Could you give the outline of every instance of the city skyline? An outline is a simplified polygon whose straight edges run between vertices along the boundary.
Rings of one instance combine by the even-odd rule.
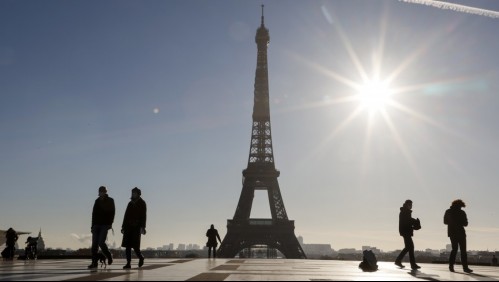
[[[323,252],[325,251],[342,254],[360,253],[364,250],[371,250],[375,253],[394,253],[398,255],[401,249],[387,250],[380,249],[375,246],[354,246],[335,249],[331,244],[315,243],[308,244],[300,241],[301,246],[305,248],[307,255],[311,252]],[[144,250],[167,251],[187,251],[191,250],[196,251],[209,249],[208,247],[194,243],[177,243],[179,244],[169,243],[161,246],[153,246],[144,248]],[[424,248],[414,250],[417,252],[425,252],[435,254],[449,253],[452,249],[451,244],[447,244],[438,249]],[[41,250],[39,247],[39,251],[50,250],[56,250],[77,251],[79,249],[66,248],[60,248],[46,247],[44,246]],[[124,249],[115,241],[109,242],[107,242],[109,249],[113,250]],[[493,250],[467,250],[473,254],[479,252],[497,252]],[[91,242],[89,242],[87,247],[81,247],[80,249],[85,249],[90,250],[91,246]],[[16,249],[19,249],[19,241],[15,244],[17,245]],[[300,240],[300,235],[298,239]]]
[[[139,187],[148,206],[147,234],[142,241],[144,248],[189,241],[204,246],[206,229],[213,223],[223,237],[226,233],[226,220],[232,218],[241,189],[241,171],[246,167],[250,138],[256,56],[255,33],[260,23],[260,1],[109,1],[94,2],[81,1],[0,1],[0,140],[1,230],[9,228],[36,233],[41,226],[47,248],[84,248],[90,234],[90,215],[99,185],[106,185],[118,211],[108,240],[121,243],[121,221],[133,187]],[[498,19],[485,16],[391,0],[377,1],[276,1],[265,2],[265,24],[271,36],[268,55],[273,144],[276,168],[280,171],[279,184],[289,217],[295,221],[295,234],[306,238],[307,243],[326,243],[337,249],[370,245],[386,251],[400,249],[404,244],[398,233],[398,210],[406,199],[414,200],[413,216],[421,219],[422,229],[414,233],[415,249],[439,249],[449,243],[442,215],[454,199],[461,198],[468,204],[468,250],[499,250],[498,191],[499,130],[497,126],[499,97]],[[251,218],[270,218],[266,196],[256,192]],[[490,0],[451,2],[499,12],[499,3]],[[359,99],[364,91],[378,91],[392,94],[383,102]]]

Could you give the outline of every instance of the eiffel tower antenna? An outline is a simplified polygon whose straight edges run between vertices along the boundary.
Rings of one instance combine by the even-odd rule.
[[[302,259],[307,258],[294,233],[294,221],[289,220],[286,211],[277,179],[281,173],[275,167],[271,132],[267,54],[267,47],[270,41],[269,31],[264,25],[263,4],[262,7],[261,25],[256,32],[255,41],[257,45],[257,63],[254,88],[254,105],[253,109],[250,148],[247,168],[243,172],[243,187],[233,220],[228,220],[227,227],[227,233],[218,251],[220,257],[232,258],[245,249],[255,246],[265,245],[271,250],[278,250],[287,258]],[[250,217],[255,190],[266,190],[268,194],[272,219],[254,219]]]
[[[263,4],[261,6],[262,10],[261,23],[262,28],[264,25],[264,5]]]

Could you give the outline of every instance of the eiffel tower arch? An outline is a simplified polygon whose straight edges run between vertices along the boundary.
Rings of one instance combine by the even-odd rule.
[[[243,172],[243,187],[233,220],[228,220],[227,227],[227,233],[218,251],[218,257],[233,258],[244,249],[257,245],[266,245],[270,248],[279,250],[286,258],[305,259],[306,256],[294,233],[294,222],[288,218],[277,179],[281,173],[275,168],[271,133],[267,57],[267,47],[270,41],[269,32],[264,24],[263,5],[262,6],[261,26],[257,30],[255,39],[257,46],[257,63],[254,88],[254,105],[252,119],[253,118],[250,148],[247,168]],[[254,219],[250,218],[254,195],[256,190],[267,190],[272,219]]]

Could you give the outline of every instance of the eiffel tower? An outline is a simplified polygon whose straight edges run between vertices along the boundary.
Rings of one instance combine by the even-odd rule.
[[[233,258],[244,249],[257,245],[266,245],[270,248],[279,250],[286,258],[305,259],[306,256],[294,233],[294,221],[289,220],[286,211],[277,179],[281,173],[275,167],[274,160],[271,133],[267,57],[267,48],[270,39],[268,30],[264,25],[263,4],[262,7],[261,25],[257,31],[255,39],[257,46],[257,64],[254,88],[254,101],[252,130],[248,166],[243,172],[243,187],[233,220],[228,220],[227,227],[227,233],[218,251],[218,257]],[[250,216],[255,190],[267,190],[272,219],[251,219]]]

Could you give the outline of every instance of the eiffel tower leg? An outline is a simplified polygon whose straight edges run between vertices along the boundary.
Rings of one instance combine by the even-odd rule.
[[[243,248],[240,247],[241,243],[241,238],[240,233],[229,226],[231,224],[228,224],[228,230],[226,235],[223,240],[219,249],[218,248],[217,256],[221,258],[234,258]]]
[[[256,245],[264,245],[279,250],[286,258],[299,259],[307,258],[294,234],[294,221],[288,221],[273,222],[272,220],[262,221],[250,221],[245,223],[229,221],[227,227],[227,233],[219,249],[218,257],[229,258],[233,258],[241,251],[246,248]]]

